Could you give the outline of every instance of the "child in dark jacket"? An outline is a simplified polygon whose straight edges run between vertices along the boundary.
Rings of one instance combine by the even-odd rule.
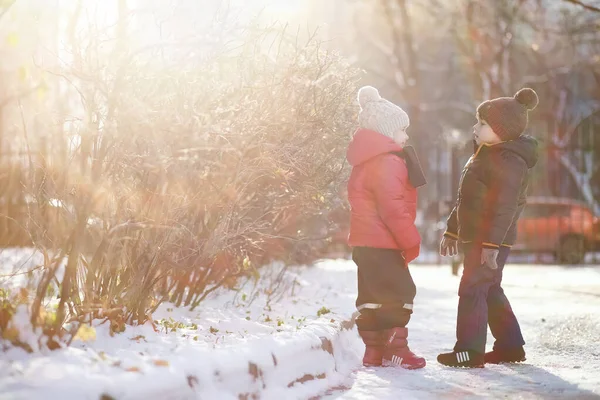
[[[357,97],[361,107],[359,118],[360,128],[356,131],[348,149],[347,158],[353,169],[348,184],[348,195],[351,208],[351,221],[349,245],[353,247],[352,257],[358,268],[358,295],[356,306],[360,314],[356,321],[359,332],[366,346],[363,362],[365,366],[395,365],[407,369],[423,368],[426,360],[411,352],[407,343],[408,331],[406,327],[412,313],[416,288],[407,265],[419,255],[421,238],[415,225],[417,192],[409,180],[409,173],[406,162],[401,156],[406,153],[404,146],[408,138],[406,131],[409,125],[408,115],[399,107],[382,98],[375,88],[367,86],[360,89]]]
[[[485,363],[520,362],[525,360],[524,341],[519,325],[501,285],[503,269],[511,248],[515,241],[517,221],[526,202],[526,193],[531,169],[537,162],[537,142],[533,137],[522,135],[528,124],[528,112],[537,106],[538,96],[532,89],[523,88],[513,97],[498,98],[483,102],[477,109],[477,123],[474,127],[475,152],[464,167],[461,178],[457,202],[448,220],[448,225],[440,246],[440,255],[455,255],[460,247],[464,255],[464,269],[459,288],[459,300],[457,322],[457,340],[453,352],[438,355],[438,361],[442,364],[454,367],[483,367]],[[485,353],[487,330],[488,323],[496,340],[492,352]]]

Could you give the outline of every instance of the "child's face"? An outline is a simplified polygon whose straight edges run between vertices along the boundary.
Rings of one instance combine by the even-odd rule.
[[[401,129],[394,133],[393,140],[402,147],[404,147],[409,137],[406,132],[407,127],[403,129]]]
[[[474,139],[478,145],[485,144],[493,144],[500,143],[502,140],[496,135],[492,129],[485,120],[480,119],[478,115],[478,122],[474,125],[473,130]]]

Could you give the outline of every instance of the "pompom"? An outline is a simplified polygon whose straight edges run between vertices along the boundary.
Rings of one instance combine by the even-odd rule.
[[[529,88],[524,88],[515,93],[514,97],[519,103],[524,105],[529,111],[535,109],[538,104],[538,97],[536,93],[533,89]]]
[[[371,86],[365,86],[360,88],[358,92],[358,101],[362,109],[368,103],[373,101],[377,101],[381,99],[381,97],[377,89]]]

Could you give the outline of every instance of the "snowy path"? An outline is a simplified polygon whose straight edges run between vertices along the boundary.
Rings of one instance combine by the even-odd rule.
[[[225,291],[207,300],[197,311],[191,312],[165,304],[153,317],[184,325],[175,332],[165,329],[155,333],[150,326],[130,327],[122,334],[109,337],[106,324],[96,327],[96,340],[87,342],[75,342],[71,348],[58,351],[29,354],[14,349],[0,354],[0,400],[41,399],[52,398],[97,400],[105,393],[116,399],[238,399],[243,390],[255,390],[262,400],[281,399],[459,399],[482,398],[538,399],[557,398],[600,399],[600,266],[580,268],[508,265],[505,274],[505,290],[522,325],[528,360],[525,364],[492,366],[476,370],[455,370],[440,366],[435,360],[437,353],[451,349],[454,344],[458,278],[451,275],[449,267],[415,266],[411,268],[418,290],[413,317],[408,328],[411,349],[427,358],[427,368],[415,371],[386,368],[365,369],[359,366],[364,348],[356,331],[343,331],[333,342],[335,359],[322,350],[312,350],[322,336],[333,337],[339,322],[353,314],[356,294],[356,272],[354,264],[347,260],[326,260],[312,267],[292,269],[288,277],[294,282],[294,294],[268,305],[264,294],[251,301],[251,287],[243,287],[238,294]],[[28,260],[20,251],[0,253],[0,267]],[[248,361],[263,367],[262,386],[248,381]],[[326,377],[322,379],[287,385],[303,374]],[[19,280],[11,279],[0,283],[15,285]],[[278,368],[271,367],[276,355],[279,362]],[[317,316],[323,307],[332,312]],[[316,396],[333,387],[326,395]],[[494,339],[489,335],[488,348]]]
[[[505,290],[521,323],[526,342],[527,362],[521,365],[486,366],[483,370],[452,369],[439,365],[435,359],[438,352],[451,350],[453,345],[457,302],[456,290],[458,278],[449,277],[448,268],[414,267],[413,274],[419,291],[415,304],[415,313],[409,327],[409,341],[413,350],[427,358],[429,364],[424,370],[410,371],[385,368],[361,369],[353,373],[346,384],[347,389],[334,392],[322,399],[439,399],[463,399],[489,397],[532,399],[565,398],[600,399],[600,267],[573,268],[509,265],[505,273]],[[493,336],[488,336],[488,348],[493,344]]]

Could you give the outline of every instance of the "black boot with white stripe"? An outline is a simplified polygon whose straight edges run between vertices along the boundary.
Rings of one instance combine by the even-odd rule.
[[[484,355],[470,350],[462,351],[440,354],[437,358],[438,362],[444,365],[452,367],[477,368],[484,368]]]
[[[525,352],[522,346],[510,349],[496,349],[492,351],[485,354],[484,358],[486,363],[496,364],[503,363],[518,363],[526,361],[526,357]]]

